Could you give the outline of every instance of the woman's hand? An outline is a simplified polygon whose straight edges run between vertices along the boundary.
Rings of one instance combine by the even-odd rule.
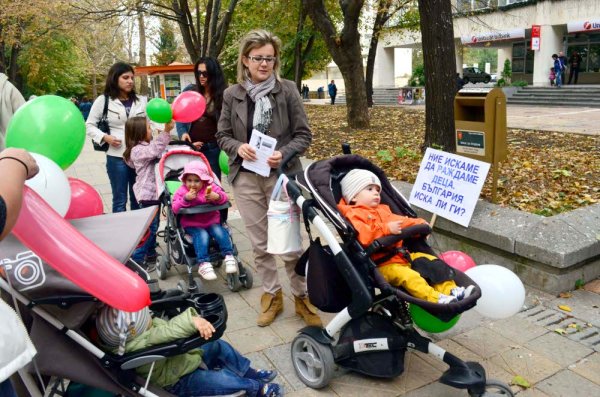
[[[16,160],[22,163],[27,172],[26,179],[29,179],[35,176],[39,171],[39,167],[35,159],[26,151],[22,149],[14,148],[7,148],[0,153],[0,158],[8,157]]]
[[[256,161],[257,159],[256,155],[255,148],[248,144],[249,143],[243,143],[238,149],[238,154],[242,159],[252,161]]]
[[[215,329],[213,325],[202,317],[193,317],[194,324],[196,328],[199,332],[202,337],[206,340],[210,339],[215,331]]]
[[[203,146],[204,142],[200,141],[197,141],[192,143],[195,148],[198,149],[199,149]]]
[[[188,133],[184,133],[183,135],[182,133],[181,139],[182,141],[186,141],[192,143],[190,135]]]
[[[111,146],[117,148],[121,147],[122,143],[123,142],[119,139],[111,135],[105,134],[103,137],[103,141],[107,143]]]
[[[192,189],[187,192],[184,197],[186,201],[191,201],[195,199],[196,199],[198,192],[194,189]]]
[[[275,169],[279,167],[281,163],[282,159],[282,153],[279,151],[274,151],[273,153],[267,160],[268,165],[272,168]]]

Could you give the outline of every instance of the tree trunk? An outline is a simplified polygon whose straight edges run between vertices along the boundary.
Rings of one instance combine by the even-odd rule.
[[[197,41],[197,37],[193,22],[193,18],[189,10],[188,0],[172,0],[172,5],[185,47],[192,61],[195,62],[201,57],[201,45]]]
[[[303,71],[302,64],[302,40],[299,39],[304,28],[305,19],[307,15],[304,11],[303,2],[300,0],[298,22],[296,35],[297,37],[294,50],[294,80],[296,84],[297,88],[300,93],[301,87]]]
[[[143,11],[139,10],[138,15],[139,42],[139,55],[138,66],[146,66],[146,38],[144,16]],[[141,79],[140,90],[140,94],[147,96],[149,92],[148,81],[147,76],[142,76]]]
[[[303,5],[309,14],[315,27],[320,31],[334,61],[340,69],[345,82],[348,125],[352,128],[369,128],[369,115],[365,87],[364,73],[358,28],[359,19],[364,0],[340,0],[340,6],[343,14],[344,24],[339,34],[336,28],[325,9],[324,0],[303,0]]]
[[[92,102],[98,96],[97,83],[97,74],[95,68],[92,71]]]
[[[419,0],[419,9],[424,63],[426,103],[426,132],[422,150],[432,146],[440,146],[445,152],[455,152],[454,104],[454,98],[456,89],[455,68],[455,49],[454,44],[452,15],[450,2],[446,0]]]
[[[367,102],[369,107],[373,107],[373,79],[375,59],[376,55],[378,42],[381,31],[386,22],[388,21],[391,16],[390,10],[393,0],[379,0],[378,3],[376,17],[373,26],[369,50],[367,59],[366,76],[366,88]]]

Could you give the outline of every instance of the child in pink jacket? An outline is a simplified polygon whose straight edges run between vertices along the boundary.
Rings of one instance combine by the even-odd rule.
[[[187,234],[191,235],[199,266],[198,273],[206,280],[213,280],[217,278],[208,254],[210,236],[216,240],[224,259],[226,273],[234,273],[238,272],[236,260],[233,255],[233,247],[229,234],[220,223],[220,212],[216,210],[205,213],[186,215],[181,215],[181,225]],[[204,204],[220,205],[227,201],[228,197],[219,185],[213,183],[213,177],[206,164],[201,161],[192,161],[186,165],[180,179],[184,184],[175,192],[172,202],[174,213],[178,213],[180,209],[193,207]]]

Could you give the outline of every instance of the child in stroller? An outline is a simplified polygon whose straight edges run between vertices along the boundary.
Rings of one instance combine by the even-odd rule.
[[[278,374],[273,370],[256,370],[250,366],[250,361],[222,339],[216,339],[203,344],[201,350],[195,349],[136,369],[137,373],[145,378],[151,377],[152,383],[178,396],[207,396],[229,394],[244,390],[248,396],[267,397],[277,397],[283,395],[281,385],[271,382]],[[125,312],[106,305],[100,309],[96,319],[96,327],[100,339],[107,348],[118,349],[119,354],[130,353],[157,345],[191,337],[198,333],[208,342],[216,331],[212,323],[201,317],[194,308],[190,307],[178,315],[166,321],[157,317],[152,318],[148,307],[133,313]]]
[[[217,277],[208,256],[208,247],[211,236],[216,240],[224,258],[225,268],[227,274],[237,273],[237,264],[233,254],[233,248],[227,232],[220,223],[220,214],[217,210],[198,214],[182,215],[181,224],[185,232],[191,235],[198,263],[198,273],[206,280],[215,280]],[[215,184],[205,164],[199,161],[192,161],[186,165],[180,178],[183,183],[177,190],[173,198],[173,210],[176,215],[183,208],[189,208],[205,204],[220,205],[225,203],[229,199],[219,185]]]
[[[395,287],[402,287],[415,297],[436,303],[445,304],[468,297],[474,289],[473,285],[466,287],[458,287],[452,279],[454,275],[454,270],[441,261],[431,262],[435,257],[422,253],[409,253],[399,240],[387,253],[374,254],[373,258],[384,278]],[[370,171],[361,169],[354,169],[347,173],[341,181],[341,190],[343,199],[338,206],[341,212],[352,224],[358,234],[357,239],[367,249],[376,239],[389,235],[399,235],[405,228],[420,224],[427,224],[422,218],[411,218],[401,215],[393,214],[388,206],[380,202],[381,184],[378,177]],[[425,277],[434,284],[427,283]]]
[[[192,162],[200,162],[206,172],[212,179],[211,188],[223,198],[225,194],[220,187],[220,181],[212,171],[206,158],[192,145],[187,142],[179,141],[174,141],[169,143],[165,152],[156,168],[158,191],[165,192],[161,196],[162,204],[166,214],[166,224],[164,230],[158,233],[165,239],[165,253],[162,257],[157,267],[158,278],[162,280],[166,278],[167,273],[172,264],[187,265],[188,281],[187,285],[183,280],[178,283],[178,288],[192,292],[198,290],[201,285],[200,278],[194,278],[194,269],[197,263],[209,262],[213,268],[219,267],[228,258],[230,266],[226,266],[226,279],[229,290],[238,291],[243,287],[251,289],[253,281],[251,272],[243,266],[237,255],[237,248],[231,237],[231,232],[226,222],[226,211],[231,205],[226,199],[193,206],[183,205],[175,214],[173,198],[176,192],[182,185],[181,177],[186,165]],[[227,247],[219,246],[214,238],[210,237],[207,255],[203,257],[197,257],[193,239],[184,229],[182,223],[183,217],[194,216],[204,216],[208,213],[220,221],[221,229],[225,231],[223,239],[227,238],[231,247],[231,254]],[[230,253],[236,264],[231,263],[231,258],[225,256]],[[216,218],[217,210],[220,214],[220,218]],[[186,203],[184,198],[180,203]]]

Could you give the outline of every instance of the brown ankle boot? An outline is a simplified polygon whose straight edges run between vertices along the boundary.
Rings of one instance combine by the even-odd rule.
[[[317,310],[315,306],[311,304],[307,296],[301,298],[296,296],[295,299],[295,309],[296,313],[302,317],[307,325],[312,326],[322,327],[322,322],[317,314]]]
[[[271,324],[275,319],[277,315],[283,311],[283,300],[282,291],[280,288],[275,295],[266,292],[262,294],[261,301],[261,312],[258,317],[257,322],[257,326],[263,327]]]

